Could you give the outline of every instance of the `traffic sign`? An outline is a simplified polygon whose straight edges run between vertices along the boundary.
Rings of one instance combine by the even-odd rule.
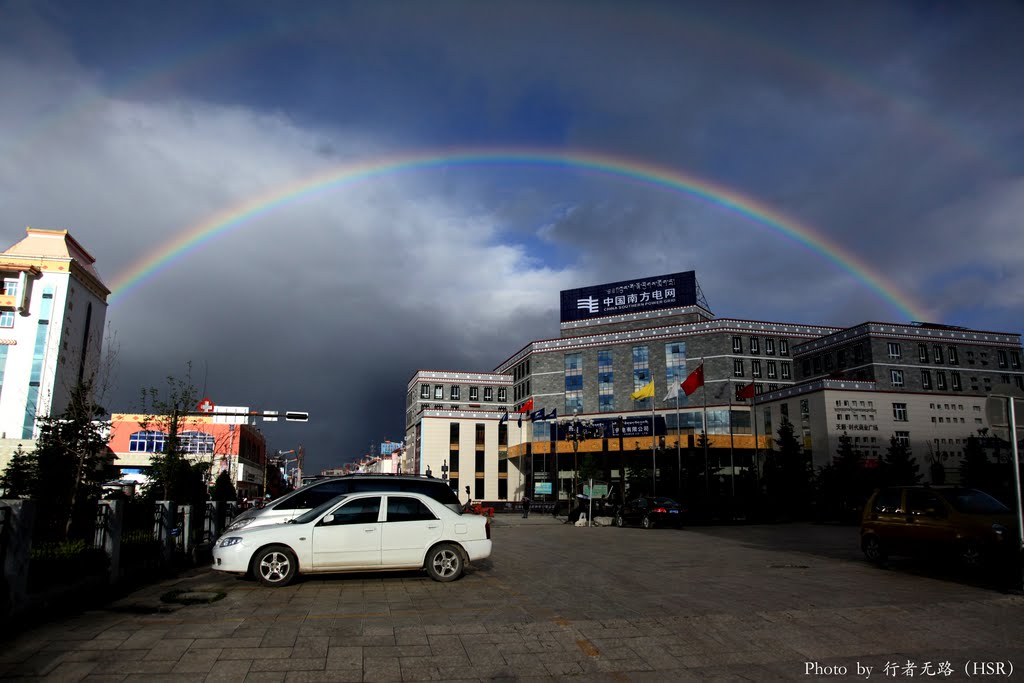
[[[215,406],[212,401],[208,397],[204,397],[197,406],[197,410],[204,413],[213,413]]]
[[[309,416],[308,412],[298,412],[290,411],[285,413],[285,421],[301,421],[303,422],[308,421]]]
[[[263,417],[264,421],[278,421],[279,411],[263,411]]]

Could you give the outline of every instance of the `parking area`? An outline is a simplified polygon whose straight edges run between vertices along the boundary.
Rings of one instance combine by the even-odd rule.
[[[436,583],[420,573],[343,575],[306,579],[283,589],[266,589],[253,582],[203,569],[145,588],[103,608],[34,628],[3,645],[0,672],[7,679],[76,681],[264,681],[579,680],[635,681],[738,680],[904,680],[925,677],[992,680],[1024,663],[1024,597],[905,566],[883,571],[866,563],[859,554],[856,528],[799,524],[661,529],[569,526],[545,516],[498,516],[493,523],[494,554],[454,584]],[[209,603],[183,605],[160,600],[170,592],[212,599]]]

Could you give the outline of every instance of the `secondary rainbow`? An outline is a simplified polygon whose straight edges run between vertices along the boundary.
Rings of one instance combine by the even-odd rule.
[[[257,196],[212,215],[151,252],[114,279],[110,301],[112,305],[173,262],[200,248],[214,238],[242,226],[251,219],[320,193],[342,186],[371,180],[388,175],[459,166],[533,166],[579,170],[627,180],[695,197],[747,218],[754,224],[769,229],[823,257],[851,274],[909,320],[919,320],[927,318],[910,298],[851,253],[797,221],[766,205],[725,186],[670,168],[589,151],[509,150],[487,150],[431,151],[385,157],[339,166],[298,180],[267,194]]]

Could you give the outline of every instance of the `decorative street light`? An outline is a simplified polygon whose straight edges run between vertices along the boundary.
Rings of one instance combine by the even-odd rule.
[[[449,469],[446,458],[443,462],[441,469],[442,476],[442,480],[447,481],[448,479],[448,473]]]

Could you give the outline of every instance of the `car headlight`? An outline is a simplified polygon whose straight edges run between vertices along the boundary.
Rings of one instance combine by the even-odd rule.
[[[222,538],[218,543],[218,547],[222,548],[232,546],[239,543],[243,541],[242,537],[233,536]]]
[[[233,531],[241,529],[249,525],[254,521],[255,517],[249,517],[244,519],[240,519],[232,522],[225,528],[225,531]]]
[[[1001,539],[1007,530],[1006,527],[1001,524],[997,523],[992,523],[992,530],[997,537]]]

